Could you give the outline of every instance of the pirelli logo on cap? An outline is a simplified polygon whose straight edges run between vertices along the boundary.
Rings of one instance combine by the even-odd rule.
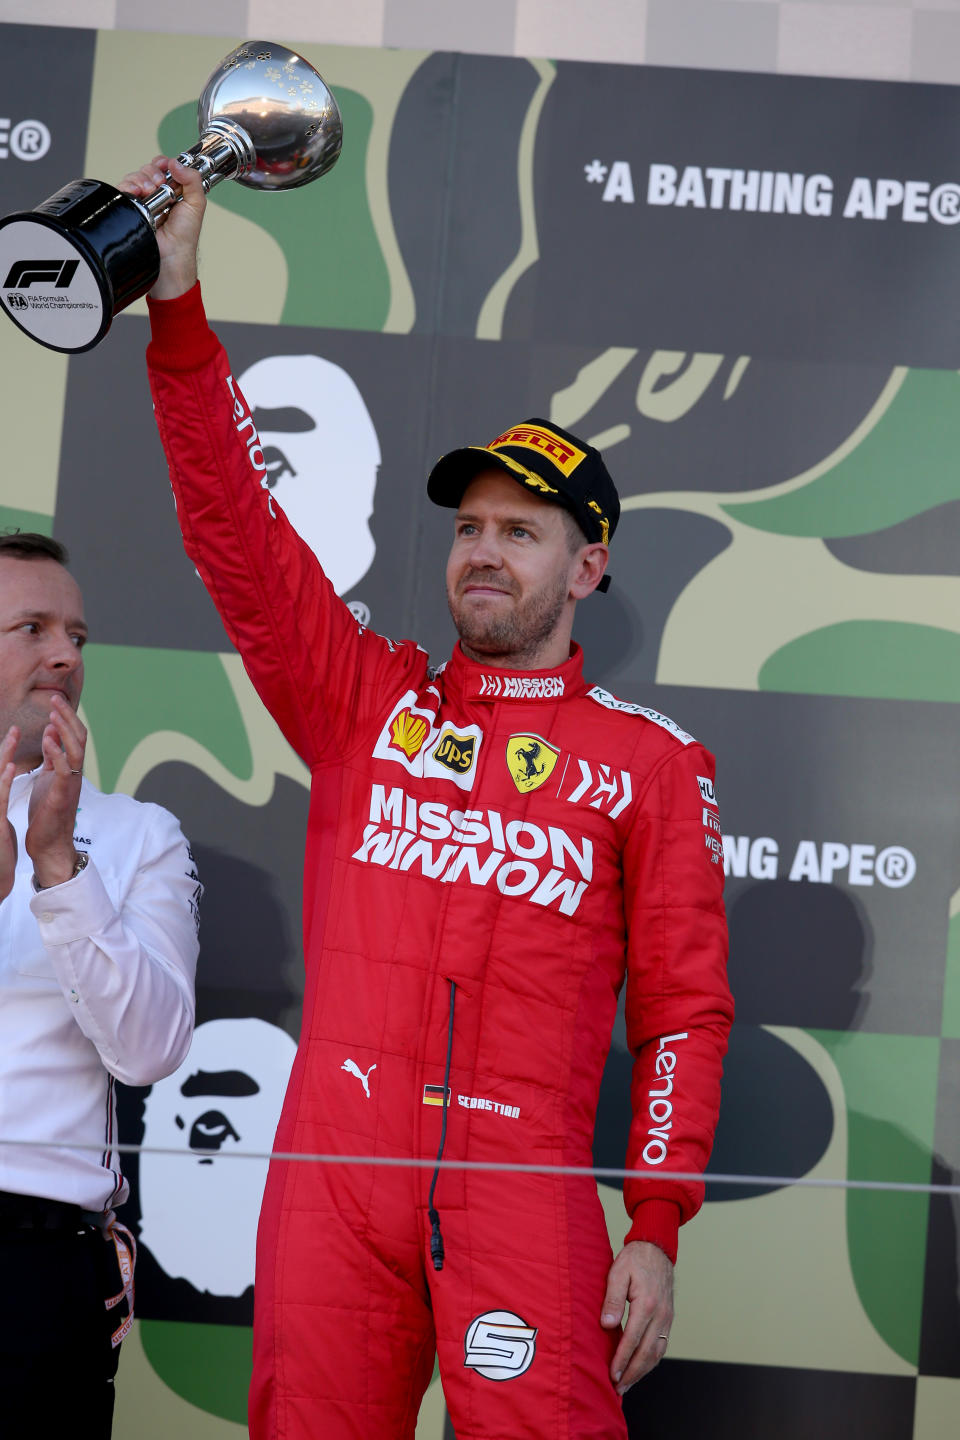
[[[422,1101],[423,1105],[442,1107],[444,1103],[445,1090],[443,1085],[424,1084]],[[451,1091],[447,1087],[446,1094],[446,1100],[449,1105],[451,1101]]]
[[[585,452],[545,427],[517,426],[506,431],[487,446],[490,451],[506,447],[524,448],[547,454],[558,469],[567,474],[571,473],[586,456]]]

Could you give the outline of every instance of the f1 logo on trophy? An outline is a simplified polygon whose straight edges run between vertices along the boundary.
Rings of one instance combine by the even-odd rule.
[[[181,199],[180,187],[169,182],[144,199],[135,198],[102,181],[81,178],[67,184],[34,209],[0,218],[0,293],[7,316],[31,338],[52,349],[73,354],[94,348],[107,332],[115,315],[149,291],[158,276],[160,260],[155,233],[157,222]],[[318,72],[299,54],[281,45],[250,40],[226,56],[206,83],[198,104],[199,141],[177,158],[200,172],[206,191],[226,178],[265,191],[296,188],[324,175],[340,156],[343,126],[337,102]]]

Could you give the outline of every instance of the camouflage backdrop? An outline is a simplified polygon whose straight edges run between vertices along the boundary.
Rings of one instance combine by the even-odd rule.
[[[960,685],[960,338],[955,303],[960,277],[960,97],[946,88],[306,45],[344,110],[344,157],[320,185],[268,198],[226,184],[216,190],[202,250],[204,292],[264,438],[272,487],[357,613],[383,632],[416,636],[440,659],[453,639],[441,587],[450,516],[426,506],[422,479],[436,455],[532,413],[547,416],[602,446],[625,499],[608,594],[585,604],[577,626],[593,680],[673,715],[718,754],[737,1013],[713,1167],[717,1173],[956,1184],[960,1175],[960,861],[956,803]],[[184,1152],[133,1163],[129,1221],[142,1233],[137,1326],[121,1365],[117,1437],[222,1440],[245,1433],[255,1221],[264,1167],[191,1156],[191,1148],[268,1149],[298,1026],[300,875],[308,776],[259,705],[181,546],[143,372],[143,304],[123,314],[100,349],[69,361],[0,328],[7,462],[0,476],[0,522],[49,530],[70,544],[93,632],[84,702],[94,780],[171,807],[192,839],[206,886],[195,1049],[176,1077],[123,1098],[123,1137]],[[702,1216],[683,1234],[671,1358],[625,1402],[635,1436],[825,1436],[947,1440],[960,1412],[957,1199],[916,1193],[787,1187],[711,1184]],[[0,54],[0,194],[3,213],[31,205],[80,174],[113,179],[152,155],[193,142],[196,96],[230,40],[5,26]],[[618,1025],[603,1088],[596,1162],[623,1163],[630,1060]],[[431,1386],[417,1440],[449,1436],[438,1384]],[[617,1188],[600,1186],[615,1245],[626,1230]],[[211,1094],[203,1075],[233,1075]]]

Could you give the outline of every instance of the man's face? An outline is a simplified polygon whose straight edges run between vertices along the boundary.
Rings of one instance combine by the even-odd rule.
[[[455,532],[446,572],[448,605],[466,654],[495,663],[534,668],[564,625],[569,625],[575,602],[569,590],[579,561],[569,548],[563,514],[560,508],[528,492],[500,469],[492,469],[477,476],[466,489],[455,520]]]
[[[83,680],[82,647],[87,637],[81,592],[74,579],[57,561],[45,558],[27,560],[0,556],[0,737],[13,725],[20,727],[21,737],[16,759],[19,767],[27,769],[41,761],[41,737],[50,718],[52,695],[58,691],[75,710],[79,702]]]

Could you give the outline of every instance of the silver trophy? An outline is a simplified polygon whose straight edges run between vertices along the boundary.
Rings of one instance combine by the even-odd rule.
[[[181,198],[180,188],[172,180],[144,199],[136,199],[99,180],[81,178],[66,185],[34,209],[0,218],[0,295],[6,313],[30,337],[51,349],[71,353],[92,349],[103,338],[116,314],[150,290],[158,275],[160,262],[155,225]],[[177,158],[200,173],[206,191],[227,178],[258,190],[282,190],[304,185],[328,172],[341,153],[342,123],[336,100],[316,70],[299,54],[279,44],[251,40],[227,55],[208,80],[198,104],[199,141]]]

